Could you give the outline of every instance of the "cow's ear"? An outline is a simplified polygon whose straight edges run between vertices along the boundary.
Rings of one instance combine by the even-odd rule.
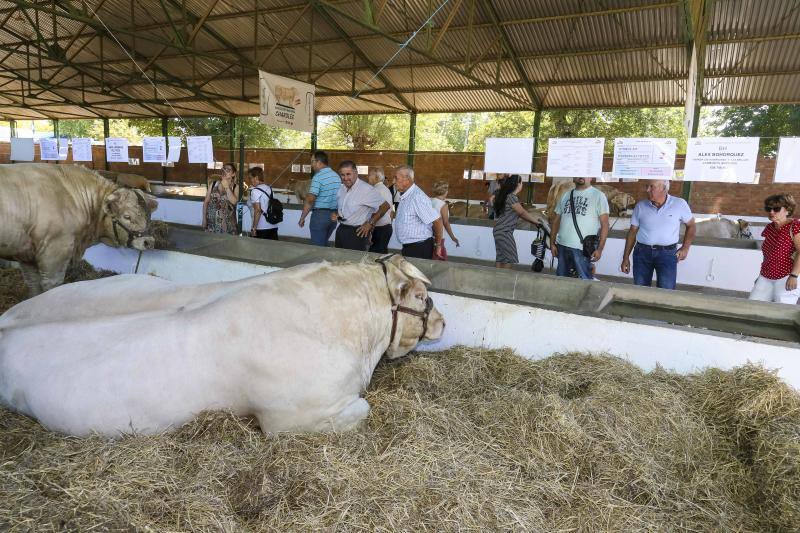
[[[740,229],[744,229],[748,227],[749,227],[749,222],[745,220],[740,218],[739,220],[738,218],[738,223],[740,227]]]
[[[150,213],[151,212],[155,211],[158,206],[158,203],[155,197],[149,194],[142,192],[140,192],[145,202],[146,207]]]
[[[111,215],[116,214],[120,198],[120,195],[118,191],[114,191],[104,198],[103,208],[104,212]]]
[[[393,255],[389,261],[404,273],[404,274],[413,279],[417,279],[427,285],[431,285],[431,281],[415,266],[400,255]]]

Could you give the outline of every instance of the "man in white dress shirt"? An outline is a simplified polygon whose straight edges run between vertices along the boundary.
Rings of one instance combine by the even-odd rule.
[[[369,251],[384,254],[388,253],[388,245],[393,232],[392,221],[395,211],[392,192],[385,186],[385,176],[382,168],[377,167],[369,170],[367,181],[381,196],[386,202],[390,203],[391,207],[378,221],[372,233]]]
[[[337,193],[337,212],[332,215],[332,219],[339,222],[335,237],[335,247],[362,251],[366,251],[369,241],[369,236],[378,222],[390,208],[390,203],[386,202],[372,186],[358,178],[356,163],[350,160],[345,160],[339,164],[339,173],[343,185]]]

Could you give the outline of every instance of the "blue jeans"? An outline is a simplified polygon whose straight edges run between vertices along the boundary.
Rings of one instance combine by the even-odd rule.
[[[633,276],[635,285],[651,286],[654,272],[657,278],[657,288],[675,289],[676,283],[678,259],[676,255],[677,245],[666,249],[654,249],[649,246],[636,243],[633,254]]]
[[[569,277],[572,270],[576,271],[580,278],[585,279],[592,280],[591,264],[590,259],[584,256],[582,250],[569,247],[558,244],[558,263],[556,272],[558,276]]]
[[[331,220],[331,215],[335,210],[323,209],[316,209],[311,212],[309,227],[312,244],[318,246],[327,247],[329,239],[336,227],[337,223]]]

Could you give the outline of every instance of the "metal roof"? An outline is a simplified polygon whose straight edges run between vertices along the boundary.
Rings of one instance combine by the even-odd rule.
[[[800,103],[800,0],[85,0],[0,0],[0,118],[70,118],[231,115],[255,115],[258,111],[257,69],[316,84],[318,113],[441,112],[635,106],[682,106],[686,100],[692,44],[699,38],[705,46],[701,98],[703,105]]]

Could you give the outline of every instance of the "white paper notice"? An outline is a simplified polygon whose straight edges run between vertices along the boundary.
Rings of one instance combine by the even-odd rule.
[[[74,138],[72,141],[72,157],[73,161],[78,162],[92,161],[92,140],[89,138]]]
[[[163,137],[144,137],[142,142],[143,156],[143,161],[146,163],[160,163],[166,161],[166,139]]]
[[[546,174],[551,177],[592,177],[601,178],[605,138],[550,138],[548,145],[547,167]]]
[[[675,139],[661,138],[616,138],[615,142],[612,178],[671,179],[673,175],[677,144]]]
[[[41,138],[39,142],[40,144],[40,159],[43,161],[47,161],[58,160],[59,158],[57,139],[53,138]]]
[[[533,148],[534,138],[486,138],[484,172],[506,173],[513,174],[529,174],[532,168]]]
[[[214,158],[212,140],[211,136],[195,136],[191,137],[187,137],[187,141],[188,163],[203,163],[208,164],[214,162]]]
[[[169,136],[168,139],[168,143],[169,149],[168,153],[167,160],[174,163],[179,162],[180,158],[181,148],[181,138],[176,136]]]
[[[708,138],[690,138],[688,142],[684,172],[684,181],[708,181],[738,183],[753,183],[759,144],[759,137],[710,137]]]
[[[58,152],[60,160],[66,160],[68,156],[69,144],[69,138],[59,138],[58,143]]]
[[[780,142],[775,176],[773,182],[800,182],[800,137],[781,137]]]
[[[10,159],[13,161],[34,161],[34,140],[31,138],[21,138],[13,137],[10,139],[11,149]]]
[[[127,138],[105,138],[106,157],[106,161],[111,162],[117,162],[128,163],[129,159],[128,150],[129,146],[129,142]]]

